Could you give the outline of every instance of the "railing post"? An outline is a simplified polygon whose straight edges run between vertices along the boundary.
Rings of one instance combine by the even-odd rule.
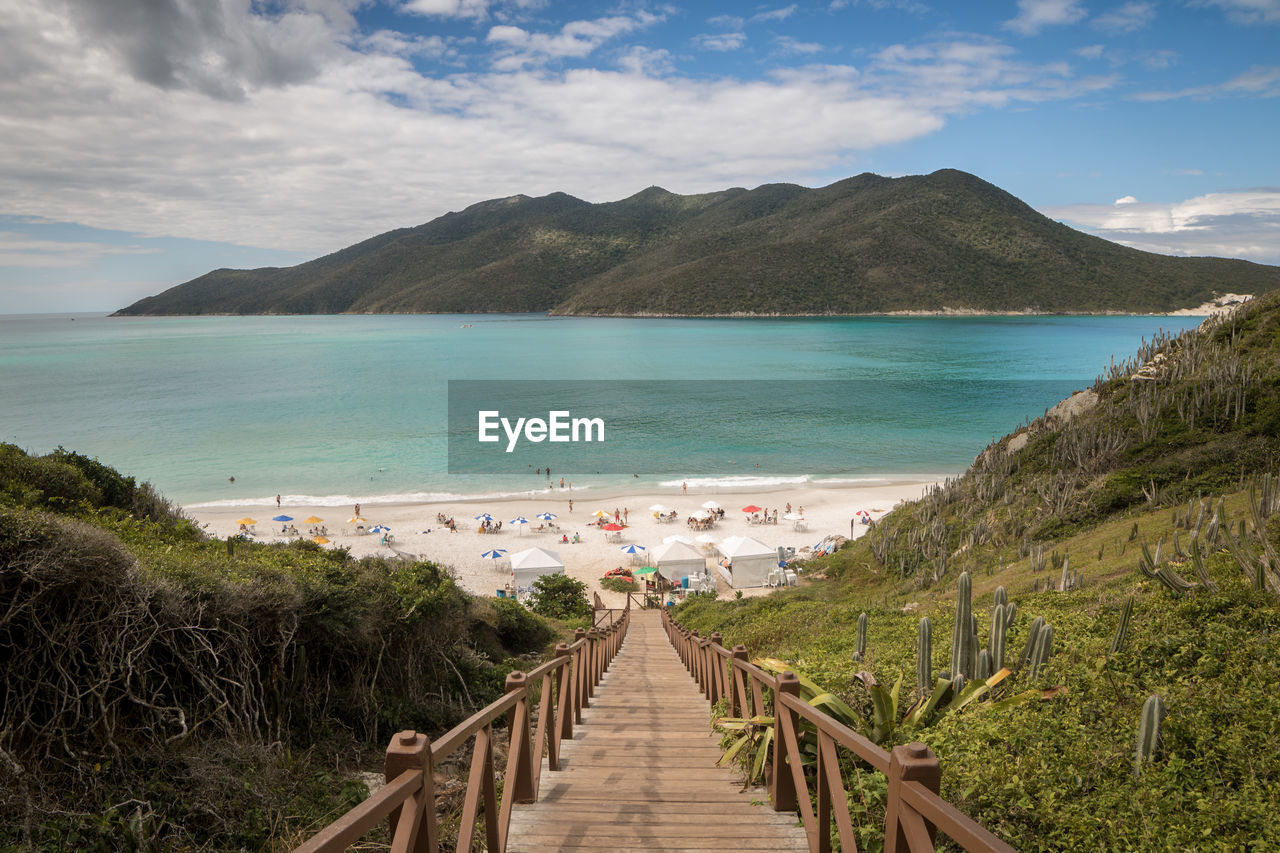
[[[557,671],[557,720],[560,740],[572,739],[575,713],[573,700],[574,682],[572,656],[567,643],[558,643],[555,648],[556,659],[564,659]],[[559,770],[557,766],[551,770]]]
[[[505,686],[505,693],[522,693],[515,706],[510,721],[510,743],[505,780],[510,789],[513,802],[522,803],[533,802],[536,795],[535,782],[536,778],[529,720],[529,700],[525,673],[517,671],[507,675]],[[487,821],[497,820],[495,816],[486,816]]]
[[[795,786],[790,765],[785,735],[789,732],[792,740],[798,741],[796,713],[781,702],[779,694],[786,694],[799,697],[800,685],[795,672],[787,671],[778,675],[773,705],[775,724],[775,733],[772,749],[773,775],[770,784],[770,795],[774,811],[786,812],[795,810],[797,803]],[[801,760],[797,754],[795,761]]]
[[[598,630],[593,628],[587,632],[588,645],[588,667],[587,698],[594,698],[594,690],[599,680],[600,639]]]
[[[888,774],[888,797],[886,805],[885,853],[905,853],[910,849],[902,823],[902,813],[904,806],[901,799],[901,792],[904,782],[918,782],[936,794],[940,791],[941,771],[937,757],[923,742],[913,742],[895,747],[891,750]],[[931,842],[936,839],[936,827],[926,819],[924,823],[927,828]]]
[[[582,724],[582,710],[590,705],[587,685],[588,679],[588,666],[590,650],[590,642],[585,642],[579,647],[575,664],[574,686],[575,692],[575,723]],[[574,635],[575,644],[579,641],[586,639],[586,629],[577,628]]]
[[[745,682],[743,673],[738,669],[737,665],[731,662],[731,703],[730,716],[744,718],[748,717],[748,705]],[[746,663],[748,659],[748,652],[744,645],[739,644],[732,647],[732,660]]]
[[[712,669],[710,703],[714,705],[724,696],[724,662],[717,649],[722,648],[722,636],[720,632],[712,632],[709,650],[709,659]]]
[[[387,750],[384,763],[384,778],[389,783],[408,770],[421,770],[423,777],[423,794],[419,802],[423,803],[423,814],[417,838],[411,840],[412,844],[403,848],[414,853],[435,853],[438,849],[438,833],[436,821],[433,770],[429,738],[425,735],[410,731],[401,731],[394,736]],[[397,808],[388,816],[390,834],[393,839],[403,806]]]

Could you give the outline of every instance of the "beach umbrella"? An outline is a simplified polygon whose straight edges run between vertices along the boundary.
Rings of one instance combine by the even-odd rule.
[[[505,549],[492,549],[482,553],[480,557],[487,559],[498,559],[502,557],[507,553]]]
[[[526,517],[518,516],[507,523],[520,526],[521,532],[523,534],[523,527],[530,523]]]
[[[705,510],[699,510],[689,514],[692,519],[699,520],[706,520],[712,517],[710,512]]]
[[[649,507],[649,511],[658,513],[662,514],[666,514],[670,512],[670,508],[664,505],[659,503]]]
[[[550,521],[559,517],[555,514],[550,512],[544,512],[537,514],[536,517],[537,518],[544,521]]]
[[[633,575],[639,576],[642,575],[656,574],[659,570],[655,567],[651,566],[645,566],[633,570]]]
[[[625,528],[623,526],[615,523],[611,523],[603,526],[601,529],[605,531],[611,532],[615,532],[623,530]]]
[[[384,525],[379,524],[377,526],[370,528],[368,532],[374,534],[379,534],[383,533],[390,532],[390,528]]]
[[[322,523],[324,519],[313,515],[309,518],[305,519],[303,523],[308,524],[317,524]]]
[[[273,517],[272,521],[281,522],[288,522],[293,520],[293,518],[289,516],[285,515],[278,515],[280,516]]]
[[[493,522],[494,518],[492,515],[486,512],[481,514],[474,517],[477,520]]]
[[[254,518],[245,517],[240,519],[235,522],[236,524],[249,525],[255,525],[258,523]]]
[[[348,523],[355,524],[362,524],[367,520],[362,517],[357,516],[352,518],[348,519]]]
[[[612,517],[613,513],[603,510],[598,510],[591,514],[596,518],[608,517]]]
[[[620,550],[624,553],[634,555],[647,550],[644,546],[636,544],[630,544],[621,546]]]
[[[753,504],[751,504],[741,509],[745,513],[757,513],[762,511],[762,508]]]
[[[329,544],[330,540],[323,536],[318,536],[314,537],[310,540],[320,545]]]
[[[689,537],[682,535],[674,535],[663,538],[664,544],[669,544],[673,542],[678,542],[689,545],[693,545],[694,541]]]
[[[783,515],[784,520],[795,521],[804,520],[804,516],[794,512]]]
[[[716,510],[721,508],[721,506],[717,501],[709,500],[700,505],[703,508],[709,510]]]

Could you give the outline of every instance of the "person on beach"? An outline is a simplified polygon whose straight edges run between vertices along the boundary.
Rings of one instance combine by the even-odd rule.
[[[569,499],[568,502],[568,506],[569,512],[573,512],[573,499]]]
[[[623,522],[628,524],[629,518],[628,509],[624,507],[622,512]]]
[[[687,495],[687,481],[683,481],[685,482],[682,482],[682,493],[686,495]]]
[[[548,468],[546,468],[546,475],[548,480],[550,481],[551,479],[551,470],[548,466]]]
[[[277,494],[276,498],[277,508],[281,508],[281,495]]]
[[[615,508],[613,515],[614,515],[614,519],[615,523],[619,523],[621,520],[621,513],[619,509]]]
[[[354,516],[359,517],[360,515],[360,503],[355,503],[354,506]]]
[[[785,506],[785,513],[790,514],[792,509],[791,505],[788,501]]]
[[[560,480],[559,484],[561,489],[565,489],[565,481],[563,477]]]

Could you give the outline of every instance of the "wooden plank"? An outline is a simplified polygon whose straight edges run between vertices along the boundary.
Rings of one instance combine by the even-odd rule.
[[[570,739],[561,743],[561,770],[542,770],[538,803],[516,807],[511,816],[508,850],[514,853],[554,849],[628,851],[774,851],[807,850],[807,840],[794,815],[773,812],[762,788],[743,789],[733,770],[716,766],[720,757],[719,738],[709,728],[709,705],[663,633],[658,613],[634,611],[627,638]]]

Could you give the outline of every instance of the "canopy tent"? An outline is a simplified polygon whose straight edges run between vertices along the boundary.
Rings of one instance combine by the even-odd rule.
[[[706,570],[706,558],[689,544],[676,540],[654,548],[649,555],[649,562],[660,571],[664,577],[678,582],[682,577],[702,573]]]
[[[564,573],[565,566],[558,553],[535,547],[511,554],[510,559],[514,575],[514,585],[518,588],[531,586],[538,577],[549,574]]]
[[[750,537],[733,536],[725,539],[716,546],[718,551],[731,562],[730,568],[721,567],[721,572],[733,588],[740,588],[765,586],[769,574],[777,565],[777,551]]]

